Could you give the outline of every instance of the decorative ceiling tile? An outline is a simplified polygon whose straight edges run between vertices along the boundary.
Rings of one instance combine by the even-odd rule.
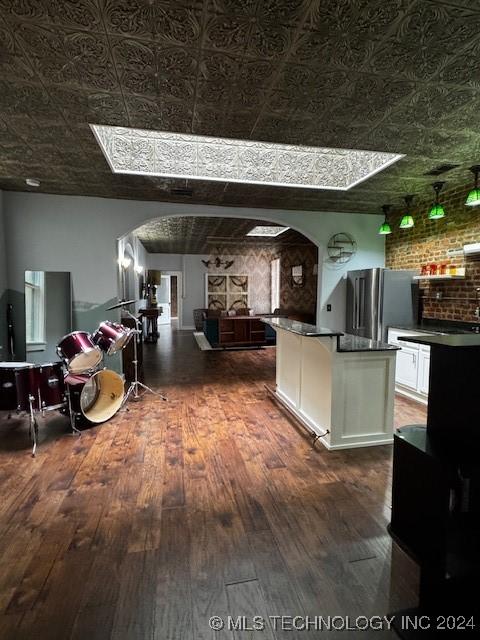
[[[238,75],[241,64],[241,58],[239,57],[225,55],[224,53],[201,50],[200,65],[199,63],[201,78],[211,82],[224,82],[230,84],[233,78]]]
[[[251,17],[255,16],[258,2],[258,0],[210,0],[209,9],[223,14],[247,16]]]
[[[480,4],[465,0],[204,0],[0,0],[0,167],[0,188],[25,189],[24,176],[38,172],[48,181],[39,188],[55,192],[251,206],[282,206],[290,208],[375,211],[388,190],[399,198],[403,189],[431,193],[430,179],[422,174],[440,162],[458,162],[461,167],[445,175],[450,185],[470,183],[468,167],[480,160],[477,130],[480,125],[480,79],[477,66],[480,42],[477,36]],[[306,145],[333,146],[406,153],[407,158],[345,194],[309,190],[195,181],[191,199],[170,194],[171,185],[185,186],[185,180],[113,176],[92,134],[87,122]],[[141,149],[136,156],[140,164],[150,162],[148,153]],[[49,156],[49,165],[42,170],[43,153]]]
[[[43,0],[0,0],[0,6],[5,17],[19,18],[25,20],[40,21],[48,19],[48,15],[47,6]]]
[[[157,48],[156,49],[157,68],[163,75],[168,76],[191,78],[196,76],[197,70],[197,60],[196,56],[189,48],[183,49],[177,47]]]
[[[178,5],[174,2],[156,3],[152,3],[153,15],[153,21],[156,39],[167,44],[192,47],[198,43],[200,37],[201,27],[201,11],[194,8],[186,8]]]
[[[147,0],[99,0],[103,13],[107,32],[114,34],[127,35],[148,39],[154,39],[154,33],[152,3]]]
[[[48,13],[52,22],[69,29],[79,29],[102,32],[104,31],[100,12],[97,3],[93,0],[48,0],[46,4],[48,8]]]
[[[130,38],[117,38],[111,37],[113,55],[116,63],[119,66],[146,72],[155,70],[155,48],[152,44],[143,42]]]
[[[245,48],[245,44],[248,40],[251,29],[251,22],[241,16],[215,15],[211,15],[208,19],[205,29],[204,41],[203,46],[218,50],[222,50],[231,54],[242,54]]]
[[[263,57],[267,59],[285,55],[292,45],[293,39],[293,30],[287,27],[273,23],[260,21],[253,23],[248,46],[247,55],[256,58]]]

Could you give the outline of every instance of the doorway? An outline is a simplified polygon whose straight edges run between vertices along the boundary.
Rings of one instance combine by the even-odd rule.
[[[156,295],[158,306],[162,308],[162,313],[158,319],[158,325],[171,325],[173,329],[181,329],[182,325],[181,321],[182,305],[181,285],[182,281],[182,273],[174,271],[161,271],[161,281],[156,290]]]

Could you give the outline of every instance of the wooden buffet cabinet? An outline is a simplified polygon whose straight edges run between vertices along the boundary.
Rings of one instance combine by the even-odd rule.
[[[219,318],[219,337],[218,344],[221,346],[260,346],[266,344],[265,324],[257,317],[243,316],[234,316],[232,317],[223,317]]]

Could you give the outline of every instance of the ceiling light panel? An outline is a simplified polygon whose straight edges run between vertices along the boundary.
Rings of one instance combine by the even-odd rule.
[[[400,154],[372,151],[300,146],[221,138],[91,124],[92,130],[111,168],[114,173],[146,175],[190,179],[195,179],[317,189],[347,190],[402,158]]]
[[[245,235],[249,236],[264,237],[274,237],[278,236],[283,233],[289,229],[289,227],[269,226],[256,226]]]

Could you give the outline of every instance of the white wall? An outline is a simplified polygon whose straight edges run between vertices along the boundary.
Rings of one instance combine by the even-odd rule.
[[[147,221],[164,216],[224,216],[261,219],[287,225],[301,232],[319,246],[319,266],[318,317],[321,322],[340,329],[344,327],[344,305],[337,287],[344,272],[351,268],[384,266],[384,239],[376,233],[382,217],[378,215],[350,214],[260,209],[121,200],[103,198],[12,192],[4,192],[5,229],[8,241],[7,264],[10,288],[21,292],[23,288],[23,273],[25,269],[71,271],[74,303],[74,328],[94,329],[98,320],[104,316],[107,303],[118,296],[117,240]],[[327,241],[332,233],[347,231],[355,237],[358,247],[356,258],[338,271],[323,269],[323,257]],[[327,313],[323,310],[327,300],[333,296],[333,313]],[[78,327],[82,321],[86,326]]]
[[[205,308],[205,273],[207,273],[207,269],[200,260],[205,259],[209,256],[190,254],[147,254],[147,263],[148,269],[155,269],[163,271],[178,271],[182,272],[182,280],[180,290],[180,294],[182,298],[182,307],[181,328],[193,328],[193,310],[196,308]]]

